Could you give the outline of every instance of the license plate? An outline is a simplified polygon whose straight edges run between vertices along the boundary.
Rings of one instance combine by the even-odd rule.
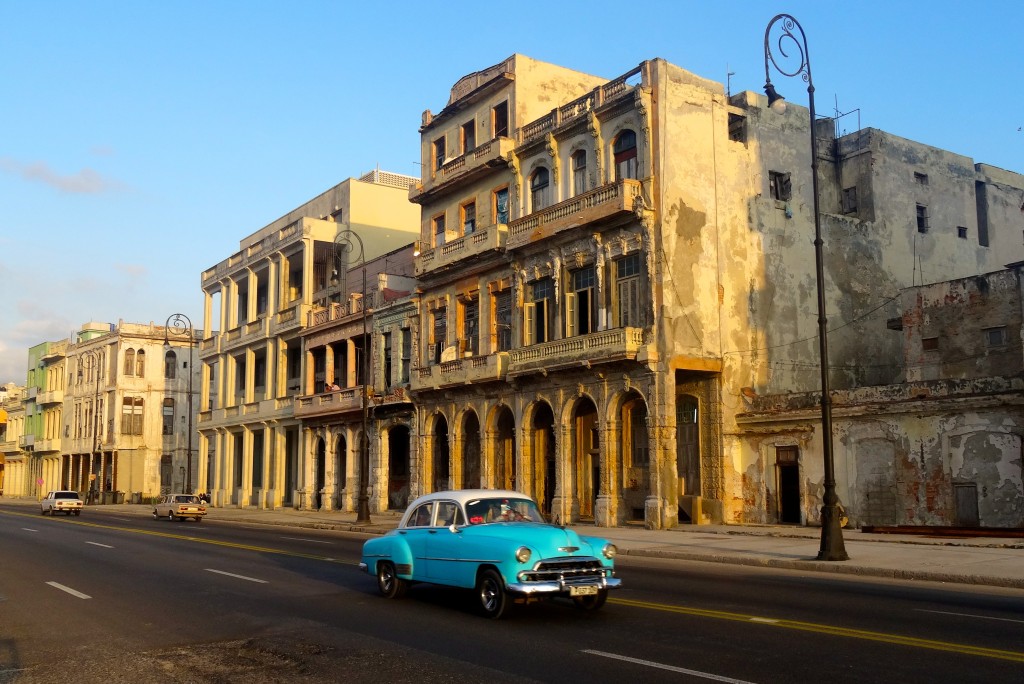
[[[598,587],[594,586],[569,586],[569,595],[574,597],[579,596],[595,595],[598,594]]]

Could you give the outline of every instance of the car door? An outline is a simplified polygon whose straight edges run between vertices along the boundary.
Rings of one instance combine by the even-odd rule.
[[[409,517],[405,527],[399,529],[398,533],[404,540],[410,550],[413,565],[412,572],[413,580],[428,579],[427,540],[430,531],[433,517],[434,505],[433,500],[422,504],[415,509]]]
[[[434,524],[429,531],[427,541],[428,573],[432,581],[443,584],[465,586],[464,577],[468,565],[462,555],[461,533],[451,531],[450,527],[454,524],[457,528],[466,525],[460,506],[454,501],[442,500],[437,502],[437,509]],[[472,571],[475,576],[475,566]]]

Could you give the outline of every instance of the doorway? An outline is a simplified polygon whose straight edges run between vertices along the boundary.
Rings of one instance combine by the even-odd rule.
[[[781,446],[776,448],[776,459],[778,494],[778,518],[780,523],[787,524],[802,524],[802,515],[798,450],[796,446]]]

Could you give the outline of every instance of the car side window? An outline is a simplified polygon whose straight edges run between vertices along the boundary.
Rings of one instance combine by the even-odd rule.
[[[430,526],[433,508],[433,502],[429,502],[419,506],[410,519],[409,526],[413,527]]]
[[[453,524],[465,524],[459,522],[462,518],[457,503],[450,501],[443,501],[438,503],[438,509],[435,526],[440,527],[447,527]]]

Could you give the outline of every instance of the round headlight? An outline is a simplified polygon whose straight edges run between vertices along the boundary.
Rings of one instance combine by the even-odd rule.
[[[530,559],[532,554],[529,548],[525,547],[520,547],[516,550],[515,555],[518,562],[522,563],[526,563]]]
[[[612,559],[616,556],[617,552],[617,547],[613,544],[609,543],[604,546],[602,551],[603,555],[608,559]]]

